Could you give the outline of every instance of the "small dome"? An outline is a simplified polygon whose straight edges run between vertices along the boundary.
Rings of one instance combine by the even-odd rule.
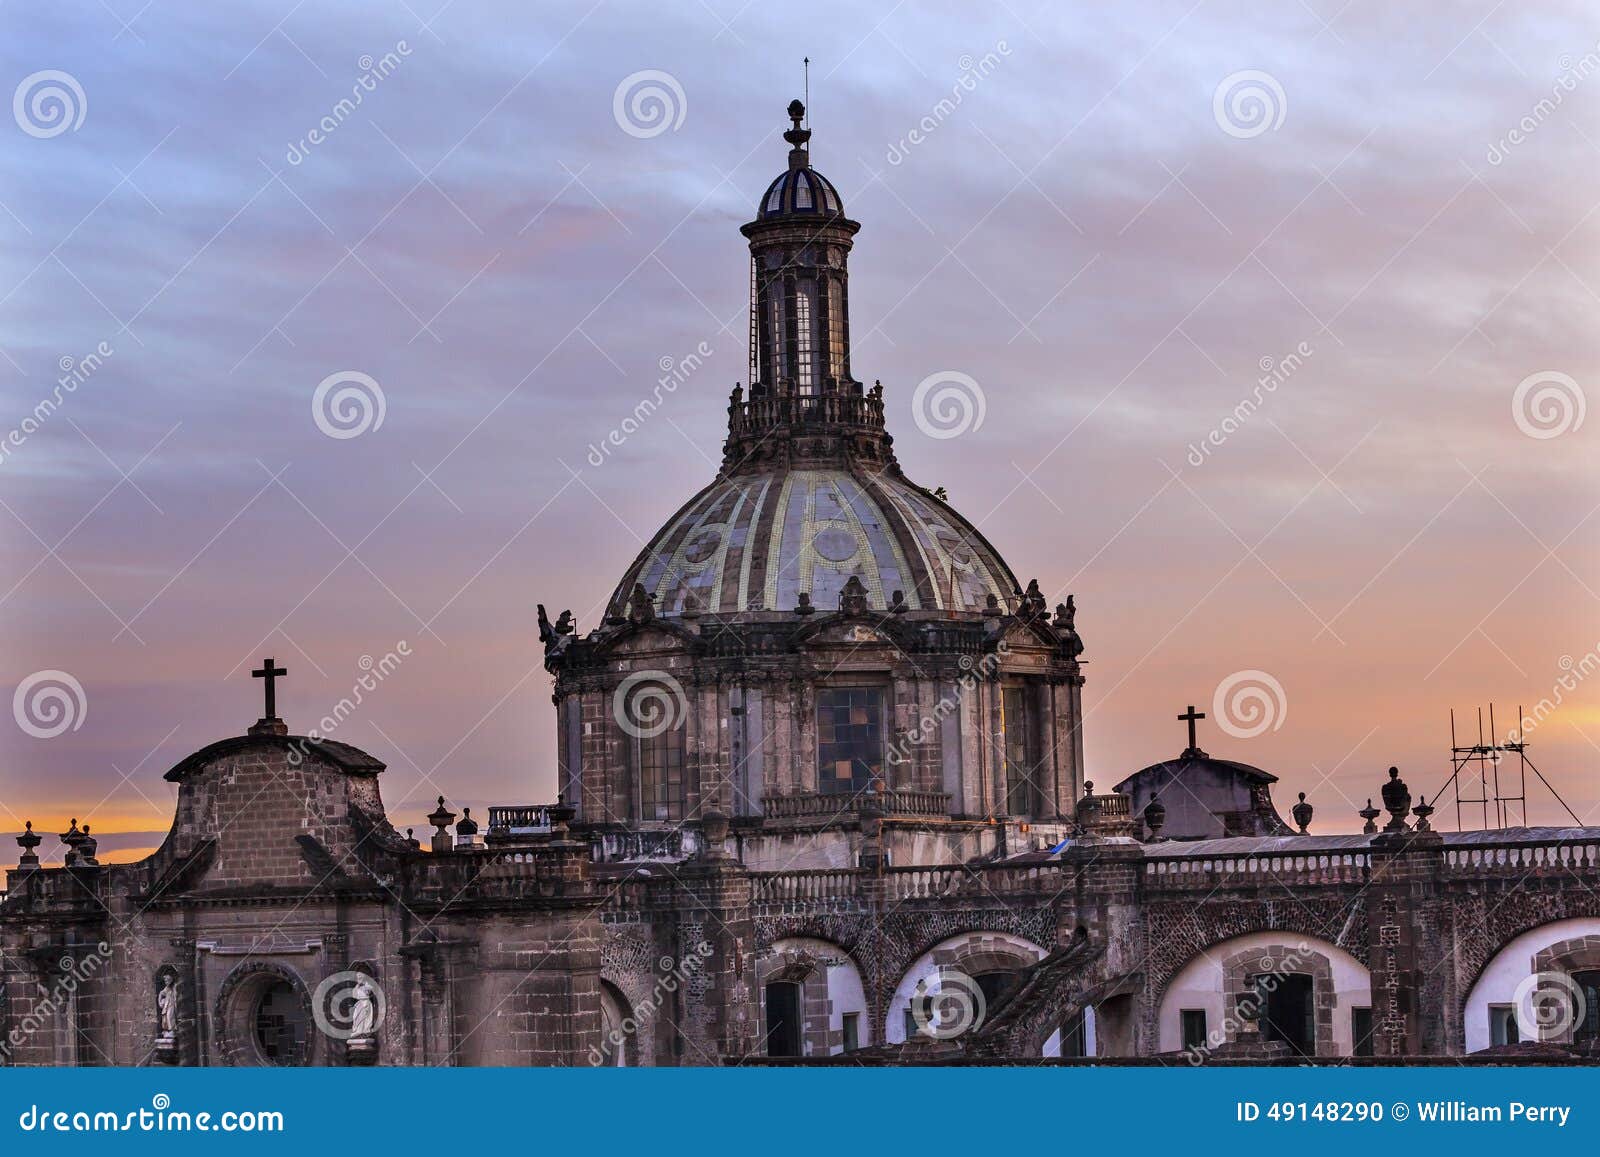
[[[842,202],[830,181],[814,169],[805,167],[790,170],[781,174],[769,185],[758,206],[758,219],[767,219],[789,215],[815,215],[825,217],[843,215]]]

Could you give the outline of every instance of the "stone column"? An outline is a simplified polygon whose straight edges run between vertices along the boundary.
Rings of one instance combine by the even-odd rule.
[[[1444,1007],[1448,968],[1440,965],[1448,957],[1439,887],[1444,852],[1442,837],[1434,831],[1390,833],[1373,839],[1367,901],[1369,968],[1372,986],[1373,1049],[1378,1057],[1398,1057],[1447,1052],[1446,1027],[1438,1011]]]

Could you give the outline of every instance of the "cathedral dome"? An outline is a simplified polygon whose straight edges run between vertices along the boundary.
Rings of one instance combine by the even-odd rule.
[[[870,607],[885,612],[899,590],[910,610],[980,613],[993,595],[1001,609],[1015,609],[1017,584],[1012,572],[981,534],[944,502],[891,471],[877,472],[850,465],[820,465],[724,475],[696,495],[656,534],[630,568],[612,597],[609,614],[624,615],[636,583],[654,598],[656,614],[682,615],[687,607],[710,615],[770,610],[790,615],[804,594],[819,612],[838,611],[841,590],[853,575],[866,587]]]

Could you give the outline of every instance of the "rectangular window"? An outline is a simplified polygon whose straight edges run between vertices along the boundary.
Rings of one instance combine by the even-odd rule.
[[[905,1041],[910,1042],[915,1041],[923,1032],[922,1026],[918,1022],[915,1014],[911,1008],[907,1008],[904,1013],[904,1027]]]
[[[1372,1035],[1372,1011],[1370,1007],[1354,1007],[1352,1011],[1352,1031],[1353,1055],[1359,1057],[1370,1057],[1374,1055]]]
[[[1002,690],[1002,726],[1006,765],[1007,813],[1014,816],[1032,816],[1036,813],[1035,762],[1029,736],[1029,717],[1026,707],[1027,687],[1007,687]]]
[[[860,1013],[852,1012],[843,1014],[842,1021],[842,1046],[844,1052],[854,1052],[860,1047],[859,1027]]]
[[[882,691],[875,688],[838,688],[819,691],[817,697],[818,791],[823,794],[853,794],[868,790],[881,775],[884,756]]]
[[[795,302],[796,336],[795,340],[797,393],[802,396],[812,395],[815,391],[813,371],[814,341],[812,335],[814,282],[807,280],[797,282]]]
[[[1491,1046],[1511,1045],[1520,1043],[1520,1035],[1515,1013],[1515,1007],[1511,1005],[1490,1005],[1488,1010]]]
[[[840,281],[835,279],[828,282],[828,319],[829,373],[837,380],[843,380],[845,373],[845,356],[843,288]]]
[[[786,326],[787,322],[784,297],[784,287],[781,280],[773,279],[768,282],[765,294],[768,305],[768,355],[770,362],[763,383],[772,388],[787,375],[786,352],[788,347]]]
[[[1181,1010],[1181,1047],[1186,1050],[1205,1048],[1207,1042],[1207,1012],[1202,1009]]]
[[[638,740],[642,820],[681,821],[684,817],[684,730],[681,725],[656,735]]]

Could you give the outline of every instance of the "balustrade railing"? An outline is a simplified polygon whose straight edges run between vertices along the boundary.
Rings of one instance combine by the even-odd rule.
[[[1595,873],[1600,870],[1600,842],[1529,841],[1503,845],[1451,848],[1444,851],[1444,871],[1450,875],[1469,875],[1579,873]]]
[[[948,816],[951,800],[948,793],[905,789],[893,789],[879,792],[865,792],[854,795],[805,794],[767,797],[762,801],[763,813],[769,819],[827,818],[854,814],[867,808],[890,817],[909,816]]]
[[[1308,853],[1301,854],[1248,855],[1161,859],[1147,861],[1144,868],[1147,885],[1160,888],[1180,889],[1281,884],[1299,886],[1325,884],[1365,883],[1370,876],[1371,856],[1366,852],[1338,853]]]

